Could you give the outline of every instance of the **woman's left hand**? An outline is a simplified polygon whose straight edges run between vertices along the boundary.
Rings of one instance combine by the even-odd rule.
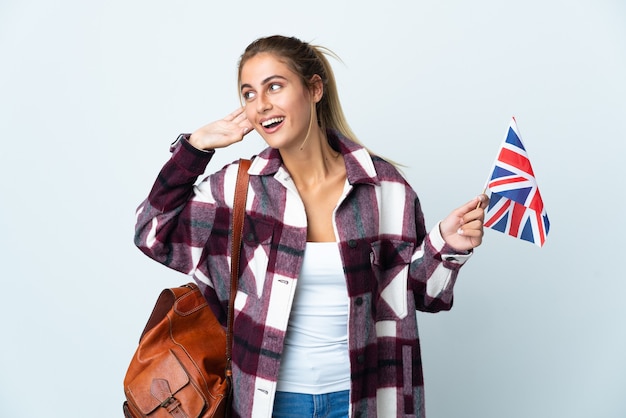
[[[476,198],[455,210],[443,220],[441,221],[439,226],[442,237],[448,244],[458,251],[465,251],[470,250],[482,244],[484,213],[489,201],[488,195],[482,194]]]

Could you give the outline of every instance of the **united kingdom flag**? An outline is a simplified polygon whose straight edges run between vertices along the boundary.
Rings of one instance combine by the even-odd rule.
[[[544,243],[549,230],[550,224],[527,153],[518,130],[515,118],[512,118],[507,134],[497,157],[486,187],[491,193],[489,205],[486,212],[484,226],[533,243],[541,247]]]

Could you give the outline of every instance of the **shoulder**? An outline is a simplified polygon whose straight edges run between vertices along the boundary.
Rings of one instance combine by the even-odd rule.
[[[394,181],[406,183],[406,180],[403,174],[396,165],[385,159],[377,155],[371,154],[371,158],[378,176],[381,181]]]
[[[374,165],[378,180],[382,187],[402,187],[407,195],[416,196],[416,192],[409,183],[405,175],[397,165],[377,155],[372,155],[371,157]]]
[[[237,174],[239,167],[239,161],[237,160],[225,165],[220,169],[209,174],[200,182],[194,187],[195,200],[215,203],[219,206],[232,206],[237,179]]]

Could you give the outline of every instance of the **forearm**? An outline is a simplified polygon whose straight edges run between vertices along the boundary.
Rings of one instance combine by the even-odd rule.
[[[418,310],[430,312],[435,312],[443,310],[448,310],[452,307],[453,295],[453,290],[459,270],[471,256],[472,252],[458,252],[444,241],[439,230],[438,223],[425,238],[420,248],[416,253],[412,262],[410,275],[416,283],[416,305]]]
[[[193,203],[194,184],[198,176],[203,173],[213,153],[196,150],[183,139],[172,145],[172,157],[162,168],[146,200],[138,207],[135,231],[135,243],[139,249],[150,257],[172,268],[187,273],[193,268],[192,253],[191,247],[199,245],[203,235],[202,231],[197,231],[190,221],[194,208],[197,204]],[[204,216],[210,216],[210,208],[205,208]]]

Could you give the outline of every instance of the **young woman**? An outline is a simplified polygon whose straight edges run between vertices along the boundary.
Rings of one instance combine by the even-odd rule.
[[[424,417],[423,380],[415,310],[433,312],[450,309],[457,272],[483,238],[483,212],[489,200],[483,194],[457,209],[427,233],[417,195],[392,164],[364,149],[350,130],[342,112],[333,74],[323,49],[293,38],[273,36],[256,40],[245,51],[239,63],[239,86],[244,107],[187,135],[181,135],[172,148],[172,157],[163,167],[149,195],[138,208],[135,243],[147,256],[195,278],[218,318],[224,323],[229,289],[229,232],[237,164],[229,164],[194,186],[216,150],[240,141],[254,128],[269,145],[252,161],[241,257],[241,274],[235,305],[233,360],[234,417],[391,417]]]

